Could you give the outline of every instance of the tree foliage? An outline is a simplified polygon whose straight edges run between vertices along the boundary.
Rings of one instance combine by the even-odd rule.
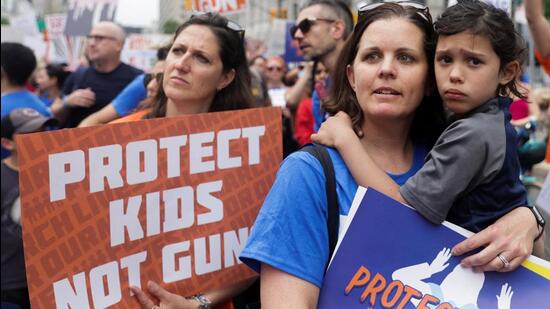
[[[162,26],[162,32],[165,34],[174,34],[176,31],[180,23],[179,24],[176,20],[170,19],[169,18]]]

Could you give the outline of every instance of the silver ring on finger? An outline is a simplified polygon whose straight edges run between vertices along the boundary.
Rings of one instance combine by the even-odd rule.
[[[503,268],[507,268],[510,264],[509,260],[501,253],[496,256],[501,260],[501,261],[503,264]]]

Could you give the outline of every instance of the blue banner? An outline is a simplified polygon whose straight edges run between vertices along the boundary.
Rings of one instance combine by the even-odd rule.
[[[459,263],[463,257],[452,257],[449,249],[466,238],[456,231],[462,230],[449,223],[442,225],[433,225],[413,210],[372,189],[368,189],[351,220],[354,209],[350,210],[350,223],[328,269],[320,295],[319,308],[421,308],[496,308],[500,309],[521,308],[547,308],[550,295],[550,262],[533,257],[523,264],[539,271],[538,273],[523,266],[513,272],[503,273],[496,272],[476,273],[470,269],[461,267]]]

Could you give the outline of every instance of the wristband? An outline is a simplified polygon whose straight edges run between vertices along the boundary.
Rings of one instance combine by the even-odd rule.
[[[533,207],[529,207],[535,217],[537,224],[537,230],[539,226],[541,227],[539,233],[535,239],[533,240],[536,241],[543,235],[545,226],[545,221],[544,219],[538,210],[535,206],[531,206]]]
[[[211,307],[211,302],[207,297],[202,294],[199,293],[199,294],[194,295],[191,297],[188,298],[191,299],[196,300],[199,304],[199,308],[202,309],[210,309]]]

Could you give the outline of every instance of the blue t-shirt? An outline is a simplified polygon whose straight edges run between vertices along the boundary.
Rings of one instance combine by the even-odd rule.
[[[284,160],[273,185],[259,213],[246,246],[240,256],[241,260],[259,273],[261,263],[265,263],[273,267],[321,287],[326,263],[329,259],[328,234],[326,227],[327,217],[327,205],[324,173],[320,162],[310,154],[302,151],[296,151]],[[337,194],[341,218],[347,215],[358,187],[356,183],[338,152],[331,148],[327,148],[332,159],[335,172]],[[422,167],[424,158],[427,153],[426,149],[415,146],[413,162],[412,167],[406,173],[398,175],[389,175],[397,183],[401,185]]]
[[[45,93],[41,95],[40,94],[39,98],[49,109],[53,103],[53,100],[49,99],[48,95],[49,94]]]
[[[135,78],[132,82],[125,87],[120,94],[118,94],[112,102],[112,104],[119,116],[125,116],[129,114],[137,107],[140,102],[146,98],[147,94],[147,90],[144,84],[144,79],[145,75],[141,74]]]
[[[2,117],[10,113],[12,110],[20,108],[30,108],[35,110],[41,114],[47,117],[51,117],[51,114],[47,106],[34,94],[26,90],[17,91],[8,93],[1,96],[1,117]],[[10,152],[2,147],[1,150],[1,158],[3,159],[8,156]]]

